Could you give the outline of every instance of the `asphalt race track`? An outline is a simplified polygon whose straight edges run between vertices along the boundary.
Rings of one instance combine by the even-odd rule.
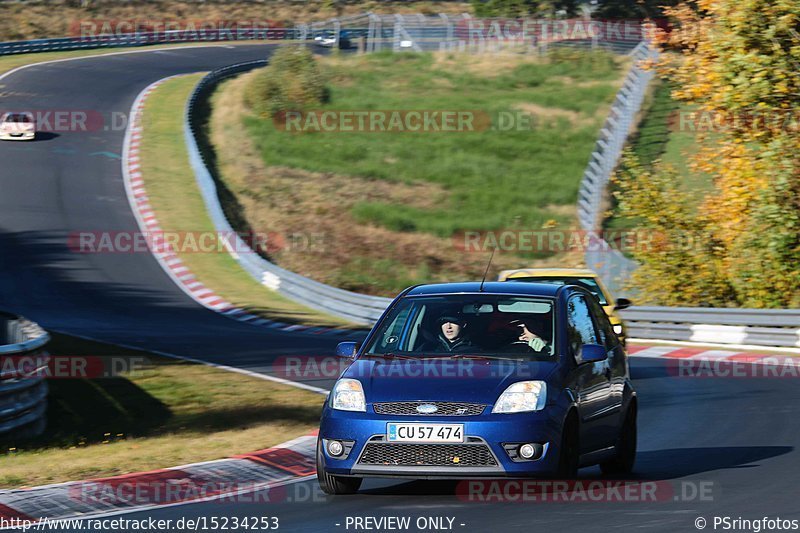
[[[453,517],[455,531],[670,531],[695,531],[695,519],[705,517],[711,532],[713,516],[799,519],[796,478],[800,473],[796,448],[800,445],[800,393],[795,379],[695,378],[677,377],[676,361],[632,359],[632,378],[640,394],[639,445],[635,475],[627,479],[653,482],[658,486],[649,502],[635,496],[620,502],[610,491],[603,501],[585,501],[579,492],[573,491],[574,503],[547,501],[482,502],[479,495],[472,502],[464,494],[463,485],[447,481],[366,480],[359,495],[328,497],[319,491],[315,478],[296,486],[274,489],[272,499],[269,494],[241,497],[251,503],[213,502],[180,506],[124,516],[170,518],[209,516],[221,517],[263,515],[278,516],[283,527],[290,531],[346,531],[346,517],[395,516],[424,517]],[[580,470],[585,480],[603,480],[598,467]]]
[[[454,496],[454,482],[368,481],[357,496],[329,498],[320,493],[313,478],[272,492],[240,498],[239,502],[206,502],[129,514],[125,517],[278,516],[282,531],[347,531],[347,517],[389,516],[453,518],[452,530],[477,531],[608,531],[696,531],[695,519],[705,517],[708,530],[713,530],[713,516],[758,520],[762,518],[800,519],[796,481],[800,476],[800,395],[795,378],[691,378],[678,375],[675,361],[632,358],[631,367],[640,398],[640,447],[634,479],[657,482],[656,501],[608,497],[600,501],[485,503]],[[153,258],[146,254],[76,254],[67,248],[67,236],[74,231],[137,231],[125,194],[119,161],[124,131],[50,134],[33,143],[0,143],[0,306],[28,316],[51,329],[268,372],[275,357],[288,354],[329,354],[337,338],[277,332],[232,321],[200,307],[176,287]],[[96,110],[108,116],[113,112],[127,113],[136,95],[149,83],[173,74],[195,72],[266,56],[268,46],[203,47],[107,56],[32,67],[0,80],[4,108],[22,107],[55,110]],[[600,479],[599,469],[582,470],[588,479]]]
[[[139,230],[125,195],[120,160],[124,130],[45,133],[35,142],[0,142],[0,306],[31,318],[49,329],[234,365],[258,372],[269,371],[268,364],[276,355],[303,354],[331,354],[336,342],[334,338],[274,332],[225,318],[193,302],[171,280],[151,255],[139,253],[79,254],[68,249],[69,233],[83,231],[135,232]],[[127,115],[138,92],[154,81],[175,74],[205,71],[230,64],[265,58],[272,47],[239,45],[188,48],[115,55],[34,66],[0,79],[3,109],[62,110],[98,112],[108,119],[114,112]]]

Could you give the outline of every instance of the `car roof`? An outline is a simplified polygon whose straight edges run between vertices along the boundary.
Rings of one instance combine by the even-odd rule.
[[[493,282],[484,282],[482,290],[480,282],[460,282],[456,283],[446,283],[421,285],[411,288],[405,296],[436,295],[443,295],[465,293],[473,293],[527,295],[553,298],[557,296],[559,292],[566,286],[544,283],[517,283]]]
[[[598,277],[597,273],[592,270],[588,269],[556,268],[532,268],[528,269],[524,269],[504,270],[499,273],[498,278],[505,279],[519,277],[568,277],[585,278],[589,277],[594,278]]]

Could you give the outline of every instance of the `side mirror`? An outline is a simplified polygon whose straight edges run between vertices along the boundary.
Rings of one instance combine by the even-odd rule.
[[[625,298],[617,298],[614,310],[621,310],[629,308],[632,304],[632,303],[629,299]]]
[[[341,342],[337,345],[336,350],[336,356],[343,357],[352,359],[356,354],[358,350],[358,343],[349,341],[345,342]]]
[[[585,363],[591,363],[603,361],[607,360],[607,351],[605,347],[597,344],[584,344],[581,349],[581,360]]]

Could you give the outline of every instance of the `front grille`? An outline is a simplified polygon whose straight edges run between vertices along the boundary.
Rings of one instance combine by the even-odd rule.
[[[483,442],[456,444],[418,444],[402,443],[368,442],[358,464],[371,465],[396,466],[437,466],[460,467],[483,467],[496,466],[497,464],[487,445]]]
[[[480,414],[485,410],[485,405],[480,404],[453,402],[428,402],[417,401],[413,402],[398,402],[376,403],[372,406],[377,414],[409,416],[471,416]],[[422,405],[433,405],[437,407],[437,411],[433,413],[423,414],[418,412],[417,407]]]

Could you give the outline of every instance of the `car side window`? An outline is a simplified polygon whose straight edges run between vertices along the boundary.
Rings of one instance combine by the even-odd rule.
[[[614,333],[613,328],[605,312],[597,300],[589,302],[592,315],[602,344],[608,350],[614,349],[619,343],[618,336]]]
[[[409,315],[413,308],[409,306],[409,308],[402,310],[395,318],[391,324],[387,329],[384,335],[381,339],[379,345],[382,350],[388,350],[391,345],[393,349],[399,349],[398,344],[403,331],[403,328],[407,320]]]
[[[597,334],[586,299],[583,295],[575,295],[568,300],[567,306],[568,328],[568,340],[573,355],[577,363],[582,363],[581,357],[582,347],[585,344],[599,344]]]

